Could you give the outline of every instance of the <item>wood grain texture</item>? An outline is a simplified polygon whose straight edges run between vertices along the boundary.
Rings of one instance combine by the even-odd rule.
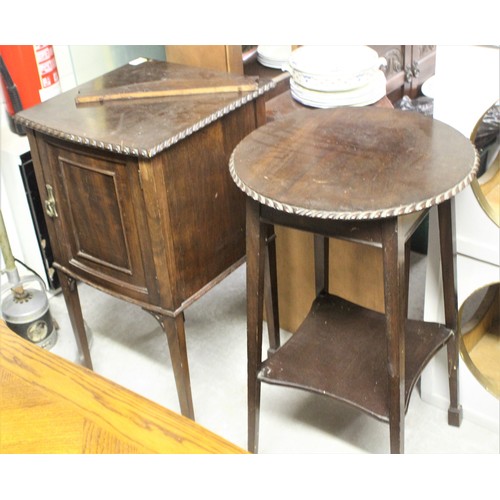
[[[87,370],[26,341],[7,328],[4,322],[0,322],[0,453],[193,453],[245,453],[241,449],[190,420],[179,415]]]
[[[197,67],[208,68],[235,74],[243,74],[243,63],[241,46],[235,45],[169,45],[165,47],[167,61],[174,63],[179,63]]]
[[[388,393],[390,388],[387,373],[386,326],[384,315],[358,306],[329,294],[321,294],[313,303],[306,319],[295,334],[273,355],[264,362],[259,373],[259,379],[274,384],[305,389],[345,401],[379,419],[388,422],[390,410]],[[442,325],[407,319],[405,328],[407,342],[405,383],[396,385],[402,388],[402,413],[407,410],[412,390],[425,364],[448,340],[453,333]]]
[[[281,327],[290,332],[295,332],[305,318],[315,296],[313,274],[313,235],[287,227],[275,225],[276,234],[280,321]],[[330,242],[329,283],[329,292],[357,304],[380,312],[384,311],[382,257],[381,249],[349,241],[332,238]],[[267,122],[282,119],[290,113],[305,108],[301,104],[294,100],[289,91],[268,101],[266,105]],[[392,105],[387,98],[382,98],[375,106],[391,109]]]
[[[241,82],[236,82],[229,79],[207,80],[203,81],[195,80],[191,81],[181,80],[177,81],[173,80],[166,82],[162,81],[136,85],[128,85],[112,88],[99,92],[92,92],[85,94],[79,93],[75,98],[75,104],[101,103],[107,101],[133,99],[144,99],[162,97],[170,97],[185,96],[205,94],[214,94],[228,92],[245,92],[257,90],[258,86],[257,82],[247,78],[245,82],[243,78]]]
[[[100,93],[119,86],[143,84],[153,81],[203,80],[207,81],[231,78],[227,74],[212,70],[158,61],[148,61],[136,66],[126,65],[59,95],[39,105],[22,111],[15,118],[26,127],[72,142],[100,149],[117,152],[129,156],[152,157],[225,115],[265,94],[275,86],[274,82],[260,80],[258,90],[238,93],[227,92],[223,93],[129,100],[106,101],[99,105],[76,105],[75,96]],[[241,77],[237,76],[238,84]],[[248,77],[254,82],[254,77]]]
[[[370,107],[299,110],[256,130],[236,147],[230,159],[230,172],[237,186],[249,196],[267,206],[282,211],[308,217],[341,220],[361,220],[385,218],[416,212],[450,199],[471,183],[479,165],[477,152],[468,139],[448,125],[420,114],[372,106]]]

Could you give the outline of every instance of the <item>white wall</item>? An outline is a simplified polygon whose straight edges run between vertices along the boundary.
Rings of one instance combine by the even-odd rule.
[[[81,45],[61,46],[59,45],[54,47],[62,87],[64,91],[75,86],[86,82],[121,66],[139,57],[151,58],[161,60],[165,60],[165,46],[121,45]]]
[[[19,165],[21,164],[20,155],[29,150],[28,142],[25,137],[21,137],[11,132],[8,125],[6,114],[2,108],[0,120],[0,204],[5,223],[8,236],[14,256],[34,267],[37,272],[44,274],[44,270],[39,251],[23,186],[19,171]],[[3,255],[1,261],[2,269],[4,266]]]
[[[434,118],[449,124],[466,136],[470,136],[477,122],[488,108],[499,98],[500,86],[500,51],[498,47],[473,47],[439,46],[437,50],[436,76],[424,84],[424,92],[434,98]],[[499,261],[500,257],[500,230],[481,208],[470,187],[456,196],[456,220],[458,303],[460,307],[470,294],[486,285],[500,281]],[[500,426],[500,402],[479,383],[461,359],[460,370],[461,401],[465,418],[497,431]],[[443,311],[439,257],[437,219],[433,209],[429,225],[429,241],[424,318],[429,321],[443,321]],[[421,391],[423,399],[438,406],[448,408],[449,400],[446,353],[444,349],[429,364],[421,377]]]

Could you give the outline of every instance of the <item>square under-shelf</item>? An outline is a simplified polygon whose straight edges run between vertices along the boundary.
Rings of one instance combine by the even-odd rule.
[[[383,421],[389,421],[389,379],[385,315],[362,307],[330,294],[322,294],[316,298],[307,317],[297,331],[284,345],[264,362],[257,378],[264,382],[298,388],[330,396],[350,404]],[[405,408],[408,408],[411,392],[424,367],[436,353],[453,336],[453,331],[443,325],[415,320],[405,320]]]

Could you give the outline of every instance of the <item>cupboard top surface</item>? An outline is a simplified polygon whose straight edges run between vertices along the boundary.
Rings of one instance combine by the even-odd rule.
[[[168,89],[168,81],[190,81],[207,84],[208,80],[241,83],[241,76],[178,64],[149,60],[137,65],[128,64],[33,107],[16,114],[16,120],[27,128],[35,130],[73,142],[131,156],[152,157],[179,141],[261,95],[274,87],[274,82],[259,82],[257,90],[241,92],[221,92],[208,94],[114,100],[89,104],[76,104],[75,99],[79,94],[97,93],[129,85],[142,84],[146,85],[161,81]]]

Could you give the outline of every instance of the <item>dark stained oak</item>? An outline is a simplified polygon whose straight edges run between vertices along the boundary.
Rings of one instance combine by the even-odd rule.
[[[454,129],[420,114],[378,107],[356,108],[349,107],[332,110],[316,110],[302,109],[253,132],[250,139],[241,143],[232,154],[238,169],[237,177],[243,191],[267,205],[289,212],[320,218],[337,219],[370,219],[413,212],[433,205],[450,197],[472,180],[471,171],[463,169],[462,164],[475,165],[475,150],[471,147],[463,151],[455,146],[462,143],[464,137]]]
[[[225,73],[156,61],[148,61],[136,66],[129,64],[18,114],[16,119],[26,127],[42,202],[48,206],[46,218],[55,259],[54,266],[61,276],[62,288],[79,347],[87,367],[92,367],[76,282],[81,281],[139,306],[156,318],[167,336],[182,415],[194,418],[184,326],[184,312],[186,308],[243,262],[245,255],[245,198],[231,180],[227,167],[231,152],[242,139],[265,121],[264,95],[273,84],[259,81],[257,90],[171,97],[127,99],[81,105],[75,103],[75,96],[110,93],[114,89],[165,88],[183,81],[196,82],[255,83],[255,78],[234,77]]]
[[[385,319],[383,314],[367,309],[326,293],[321,293],[314,302],[306,319],[299,329],[275,354],[263,362],[257,378],[266,382],[309,390],[347,402],[382,421],[389,422],[388,381],[386,368]],[[406,366],[404,408],[408,408],[411,392],[425,364],[453,335],[453,331],[437,323],[424,323],[408,319],[405,326],[406,338]]]
[[[476,151],[468,139],[447,125],[422,115],[380,107],[323,109],[302,109],[280,116],[250,134],[235,148],[230,161],[230,172],[235,183],[247,196],[248,447],[253,453],[258,451],[260,393],[262,381],[308,390],[334,397],[389,423],[391,453],[404,453],[404,418],[412,390],[423,368],[441,347],[448,345],[450,397],[449,424],[460,425],[462,411],[458,396],[457,310],[453,206],[454,196],[468,185],[475,176],[478,164]],[[275,224],[315,233],[315,275],[317,296],[304,322],[286,343],[262,361],[262,316],[266,259],[275,260],[274,253],[267,258],[265,241]],[[430,209],[437,205],[439,213],[445,320],[444,325],[408,319],[409,240]],[[328,293],[328,239],[332,237],[363,243],[381,248],[384,273],[384,314],[369,310]],[[276,297],[279,291],[274,289],[270,297]],[[273,318],[275,327],[279,328],[278,318]]]
[[[101,104],[76,105],[75,100],[79,93],[87,94],[129,85],[136,85],[162,81],[167,89],[169,80],[177,82],[184,79],[205,81],[223,78],[227,81],[230,77],[225,73],[173,63],[151,60],[135,66],[128,64],[51,99],[16,115],[16,120],[25,125],[53,136],[62,137],[69,141],[135,156],[152,157],[168,147],[247,102],[252,100],[268,91],[272,85],[263,81],[256,92],[215,93],[206,95],[124,100],[108,102]],[[235,76],[235,81],[241,82],[243,77]],[[249,77],[248,81],[255,82],[254,77]]]

